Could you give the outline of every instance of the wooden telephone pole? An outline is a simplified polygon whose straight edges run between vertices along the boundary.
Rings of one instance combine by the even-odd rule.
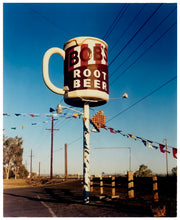
[[[168,157],[167,144],[167,139],[163,140],[165,141],[166,151],[166,167],[167,177],[168,175]]]
[[[67,168],[67,142],[65,145],[65,179],[67,182],[68,177]]]
[[[32,149],[31,149],[30,162],[30,178],[32,178]]]
[[[53,179],[53,131],[56,131],[54,130],[58,131],[60,129],[54,129],[54,120],[58,120],[56,119],[54,119],[54,115],[52,113],[52,124],[51,122],[52,126],[51,124],[51,129],[45,129],[47,130],[51,130],[51,153],[50,168],[50,179]]]
[[[32,178],[32,157],[33,157],[32,153],[32,149],[31,149],[30,162],[30,178]]]

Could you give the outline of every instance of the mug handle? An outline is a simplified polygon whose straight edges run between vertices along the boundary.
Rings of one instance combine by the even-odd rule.
[[[53,84],[52,83],[50,80],[49,75],[49,61],[50,57],[54,54],[59,54],[63,59],[64,61],[65,59],[65,51],[57,47],[53,47],[46,51],[45,55],[44,53],[43,62],[43,71],[42,69],[43,74],[43,78],[46,85],[49,89],[55,93],[62,95],[66,94],[64,93],[66,92],[62,89],[57,87]]]

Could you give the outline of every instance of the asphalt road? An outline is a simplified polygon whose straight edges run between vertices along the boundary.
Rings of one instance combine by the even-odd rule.
[[[24,188],[4,189],[4,199],[3,216],[6,217],[133,217],[144,216],[144,213],[138,213],[128,212],[128,210],[123,211],[120,207],[115,207],[111,205],[104,204],[99,201],[93,201],[87,205],[83,204],[83,200],[82,193],[81,189],[76,190],[58,187],[59,186],[52,186],[48,187],[34,187]]]

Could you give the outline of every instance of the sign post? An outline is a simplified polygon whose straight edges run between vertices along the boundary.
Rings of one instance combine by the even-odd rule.
[[[89,122],[89,104],[88,102],[84,104],[84,108],[83,129],[83,187],[84,203],[89,203],[89,199],[90,185],[90,177],[89,166],[90,144],[90,139]]]

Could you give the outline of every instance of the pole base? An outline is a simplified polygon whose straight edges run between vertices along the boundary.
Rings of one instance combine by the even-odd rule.
[[[85,191],[84,190],[83,196],[84,194],[84,204],[89,204],[90,201],[89,196],[89,192]]]

